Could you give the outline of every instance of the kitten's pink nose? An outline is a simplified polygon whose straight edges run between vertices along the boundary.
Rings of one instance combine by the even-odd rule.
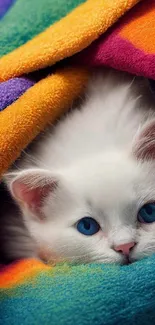
[[[135,246],[135,242],[128,242],[130,243],[123,244],[116,246],[114,246],[114,250],[118,252],[120,252],[125,255],[128,256],[130,252],[131,248],[133,248]]]

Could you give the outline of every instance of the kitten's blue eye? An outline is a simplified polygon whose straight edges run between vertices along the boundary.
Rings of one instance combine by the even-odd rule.
[[[87,236],[91,236],[98,232],[100,228],[100,227],[96,220],[90,217],[85,217],[81,219],[80,219],[77,224],[77,230],[81,233]]]
[[[155,204],[153,203],[147,203],[149,204],[145,204],[140,210],[138,214],[138,221],[142,223],[150,223],[155,222]]]

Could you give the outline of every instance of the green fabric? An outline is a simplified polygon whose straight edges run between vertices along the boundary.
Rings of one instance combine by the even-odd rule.
[[[86,2],[83,0],[28,0],[16,0],[15,4],[13,5],[0,22],[0,57],[10,52],[25,43],[36,35],[41,32],[55,22],[67,15],[67,13],[76,7],[81,3]]]

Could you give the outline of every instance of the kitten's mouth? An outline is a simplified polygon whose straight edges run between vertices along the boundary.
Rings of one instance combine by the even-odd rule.
[[[123,265],[128,265],[132,263],[131,258],[129,256],[125,255],[124,254],[124,258]]]

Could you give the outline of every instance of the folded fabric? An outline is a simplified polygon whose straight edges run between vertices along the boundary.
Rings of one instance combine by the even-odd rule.
[[[143,325],[151,325],[155,323],[155,283],[154,279],[155,259],[155,255],[147,259],[124,267],[112,265],[79,265],[75,266],[71,265],[58,265],[51,268],[35,260],[25,260],[21,261],[2,269],[0,277],[0,306],[1,324],[6,325],[15,325],[19,324],[26,325],[38,325],[42,324],[47,325],[70,325],[74,324],[79,325]]]
[[[2,3],[4,6],[0,5],[1,11],[3,8],[3,12],[9,9],[9,3],[14,2],[14,4],[7,13],[7,14],[0,22],[0,57],[3,55],[8,53],[25,43],[44,30],[56,21],[60,20],[63,17],[70,11],[75,8],[79,4],[85,1],[83,0],[68,0],[70,1],[62,0],[57,1],[53,0],[43,0],[45,1],[37,0],[0,0],[0,4]]]
[[[6,107],[10,105],[16,100],[29,88],[34,84],[34,81],[28,78],[20,77],[22,78],[15,78],[8,80],[10,81],[0,83],[0,92],[1,96],[0,105],[0,111],[4,109]]]
[[[75,59],[74,62],[85,64],[91,66],[99,66],[106,65],[117,69],[122,70],[138,75],[150,78],[155,79],[155,6],[155,0],[146,0],[148,1],[143,1],[136,6],[104,35],[103,35],[89,47],[78,55]]]
[[[75,69],[67,69],[66,69],[51,75],[37,83],[26,92],[15,102],[0,113],[0,159],[0,170],[4,171],[11,161],[13,161],[21,154],[21,149],[28,145],[37,135],[47,124],[55,121],[61,114],[65,112],[72,103],[74,98],[80,94],[88,78],[88,75],[85,70]]]
[[[3,57],[0,61],[0,80],[3,81],[15,76],[18,76],[24,73],[28,73],[37,69],[44,68],[62,59],[72,55],[83,49],[89,45],[103,33],[126,11],[138,1],[136,0],[130,0],[126,1],[122,0],[109,1],[105,0],[98,0],[97,3],[92,0],[88,0],[83,4],[75,9],[75,10],[34,38],[24,45],[18,48],[14,51]]]
[[[137,0],[117,0],[113,1],[105,0],[99,0],[95,3],[94,0],[88,0],[82,4],[62,19],[22,46],[16,49],[12,52],[4,56],[0,60],[0,81],[6,81],[13,77],[17,77],[36,70],[44,68],[83,49],[89,45],[111,26],[116,20],[135,4],[139,1]],[[4,172],[9,166],[19,155],[22,149],[45,127],[48,122],[51,122],[66,110],[66,104],[69,105],[82,89],[86,80],[87,71],[79,71],[74,68],[67,78],[65,72],[61,72],[61,82],[56,83],[60,78],[59,73],[38,82],[15,102],[1,113],[0,120],[0,173]],[[15,14],[11,16],[18,4],[21,9],[22,14],[26,13],[27,21],[27,26],[31,32],[25,41],[32,38],[33,25],[36,34],[35,15],[28,16],[23,0],[16,0],[15,4],[11,7],[10,16],[8,12],[1,22],[2,26],[5,21],[11,19],[15,22]],[[52,2],[53,6],[52,10],[55,11],[54,21],[60,18],[60,11],[65,12],[64,7],[72,9],[75,4],[74,0],[68,3],[72,4],[68,7],[67,3],[62,0],[58,2],[56,0]],[[49,1],[44,2],[43,16],[41,11],[37,11],[37,15],[42,17],[38,20],[44,22],[45,7],[47,16],[50,11],[48,5]],[[20,40],[20,31],[18,23],[15,29],[17,35],[9,34],[11,43],[18,37]],[[3,35],[4,45],[9,44],[9,40],[7,36],[8,29],[6,28]],[[32,1],[26,1],[29,6],[29,10],[33,12]],[[33,3],[41,7],[42,0]],[[21,34],[24,42],[23,28]],[[20,14],[16,19],[20,21]],[[5,24],[11,27],[11,23]],[[45,84],[45,91],[42,89]],[[5,51],[9,53],[9,48]],[[52,106],[54,102],[54,111]],[[18,45],[22,44],[19,41]]]

